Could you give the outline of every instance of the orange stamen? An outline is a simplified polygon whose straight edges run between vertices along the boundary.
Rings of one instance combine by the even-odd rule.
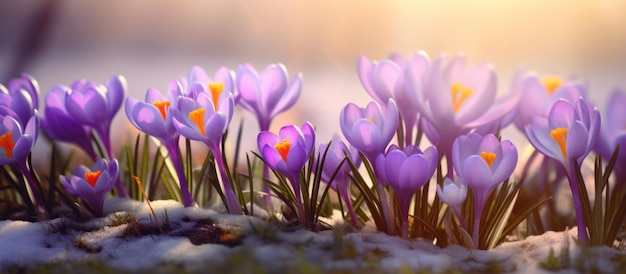
[[[170,107],[171,103],[168,101],[157,101],[152,103],[160,112],[164,120],[166,120],[166,112],[169,107]]]
[[[541,83],[544,87],[545,88],[548,95],[552,95],[559,87],[563,85],[564,81],[563,79],[557,76],[551,76],[547,75],[549,76],[544,76],[540,79]]]
[[[566,158],[567,159],[566,141],[566,137],[568,132],[568,128],[557,128],[553,130],[552,130],[550,134],[551,138],[555,140],[558,144],[565,159]]]
[[[93,187],[95,187],[97,181],[100,175],[101,175],[101,171],[99,170],[92,172],[85,172],[85,180]]]
[[[217,83],[212,83],[208,84],[208,87],[211,93],[214,109],[215,111],[216,109],[217,112],[219,99],[222,93],[224,88],[224,84],[220,82],[215,82]]]
[[[464,101],[473,94],[473,90],[469,87],[463,86],[459,83],[454,83],[451,87],[452,108],[455,113],[459,110]]]
[[[368,117],[369,118],[364,118],[367,120],[373,123],[376,123],[376,120],[374,118]]]
[[[198,127],[202,135],[206,136],[205,126],[204,123],[204,119],[205,109],[203,108],[199,108],[189,113],[189,119],[195,123]]]
[[[496,158],[496,154],[492,152],[481,152],[480,155],[485,161],[488,165],[490,167],[491,167]]]
[[[1,136],[0,137],[0,147],[2,147],[5,151],[4,156],[10,158],[14,157],[13,156],[12,154],[15,144],[12,139],[12,133],[13,132],[9,131]]]
[[[291,144],[290,143],[288,140],[283,140],[275,145],[275,149],[276,149],[283,159],[285,161],[287,161],[287,157],[290,149]]]

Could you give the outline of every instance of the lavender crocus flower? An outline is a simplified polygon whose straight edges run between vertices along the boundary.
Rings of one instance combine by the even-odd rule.
[[[422,117],[428,121],[424,127],[424,132],[431,142],[437,146],[442,154],[446,155],[448,164],[448,176],[453,176],[451,158],[452,144],[457,136],[468,133],[476,128],[499,119],[514,109],[517,101],[513,100],[495,105],[496,95],[496,75],[490,63],[482,63],[469,69],[466,68],[464,56],[459,55],[451,58],[439,57],[432,63],[427,86],[422,88],[421,80],[409,69],[405,69],[407,84],[417,92],[417,99]]]
[[[304,165],[309,158],[314,148],[315,142],[315,134],[314,129],[311,123],[305,122],[300,129],[294,125],[289,125],[282,127],[277,135],[271,132],[265,131],[261,132],[258,136],[257,141],[258,148],[266,164],[287,177],[290,181],[297,200],[299,213],[299,218],[304,218],[304,209],[302,203],[301,196],[299,175]]]
[[[452,161],[458,176],[462,178],[472,190],[474,194],[474,224],[473,235],[474,245],[478,248],[479,227],[483,209],[487,199],[495,187],[510,177],[516,166],[518,158],[517,150],[511,141],[507,140],[500,142],[496,136],[490,134],[483,136],[477,133],[459,136],[453,144],[452,153]]]
[[[563,99],[573,102],[577,101],[581,97],[585,98],[585,88],[583,84],[578,81],[570,80],[558,75],[549,75],[539,76],[535,73],[531,72],[519,73],[514,81],[513,90],[516,93],[521,95],[522,99],[518,104],[513,118],[513,122],[518,129],[523,132],[525,131],[525,126],[532,122],[533,117],[538,116],[547,116],[552,105],[558,100]]]
[[[0,165],[10,164],[19,170],[25,178],[31,189],[35,204],[40,212],[45,216],[47,215],[42,198],[37,190],[36,185],[27,164],[27,158],[35,144],[39,133],[40,121],[36,109],[33,116],[28,121],[24,128],[17,119],[11,116],[0,116],[2,124],[0,124]]]
[[[351,172],[351,168],[348,162],[341,162],[347,157],[358,168],[361,163],[358,151],[354,147],[343,142],[338,134],[334,134],[330,144],[320,144],[317,152],[323,154],[326,152],[324,163],[321,173],[321,180],[326,183],[330,183],[330,187],[334,189],[345,203],[351,216],[353,224],[356,226],[359,222],[353,207],[349,192],[350,182],[348,175]],[[331,176],[339,169],[332,181],[331,180]]]
[[[225,67],[220,67],[211,79],[201,66],[193,66],[190,70],[187,78],[179,79],[186,97],[196,98],[198,93],[207,93],[215,104],[231,94],[234,96],[234,101],[236,105],[239,100],[239,94],[235,92],[234,77],[234,72]]]
[[[224,191],[229,212],[235,214],[242,214],[241,206],[234,193],[227,176],[221,146],[221,141],[224,134],[227,129],[233,114],[234,104],[233,94],[223,98],[219,103],[214,103],[207,93],[201,92],[197,94],[195,101],[191,98],[182,96],[178,98],[178,109],[170,109],[173,117],[173,123],[179,133],[189,139],[200,141],[207,145],[215,158],[221,175]]]
[[[66,142],[74,144],[81,148],[94,162],[97,158],[96,154],[91,143],[90,128],[76,121],[73,116],[68,113],[66,106],[66,98],[71,92],[71,88],[65,86],[57,85],[46,94],[44,103],[45,105],[44,114],[41,120],[41,128],[53,139],[57,141]]]
[[[444,180],[443,187],[438,184],[436,190],[438,197],[452,209],[454,213],[461,222],[462,227],[463,225],[463,221],[461,208],[467,196],[468,191],[467,186],[464,180],[460,177],[456,177],[454,181],[447,177]]]
[[[131,124],[141,131],[159,140],[166,149],[176,171],[181,191],[182,202],[185,207],[192,207],[195,203],[188,189],[187,183],[179,154],[179,150],[178,143],[180,135],[174,126],[171,109],[177,108],[178,97],[182,95],[182,87],[179,81],[172,81],[168,90],[167,96],[161,95],[158,90],[150,88],[146,93],[145,102],[141,102],[129,96],[126,100],[125,105],[126,114]]]
[[[93,129],[102,141],[108,154],[109,159],[114,158],[110,138],[110,129],[113,119],[120,108],[126,92],[127,86],[125,78],[119,75],[115,75],[108,81],[106,86],[83,80],[78,80],[73,83],[69,92],[65,98],[65,106],[69,115],[77,122]]]
[[[430,65],[430,60],[428,56],[425,52],[419,52],[408,60],[397,54],[392,54],[388,59],[377,62],[373,62],[362,56],[358,60],[357,65],[359,77],[363,86],[373,99],[382,104],[387,104],[388,99],[394,99],[405,127],[405,138],[404,143],[408,145],[413,142],[412,137],[413,128],[415,127],[419,116],[419,106],[417,100],[417,93],[413,89],[421,89],[427,82],[427,76]],[[403,70],[409,66],[421,85],[410,88],[406,85]]]
[[[562,164],[566,171],[572,192],[577,221],[579,241],[588,242],[588,235],[584,218],[581,198],[579,194],[578,184],[576,175],[575,164],[580,164],[586,156],[595,145],[600,129],[601,120],[599,112],[596,108],[588,104],[584,99],[581,98],[574,103],[562,99],[556,102],[552,107],[547,118],[539,116],[532,119],[532,123],[526,126],[526,135],[531,144],[540,152],[547,156],[556,160]]]
[[[429,147],[422,153],[420,149],[413,145],[407,146],[402,150],[393,144],[386,154],[380,154],[377,158],[375,164],[377,173],[395,192],[398,198],[400,205],[402,221],[402,237],[408,237],[408,212],[411,200],[417,191],[423,186],[430,181],[437,167],[438,157],[438,150],[433,146]]]
[[[33,104],[33,100],[30,93],[22,89],[9,91],[0,83],[0,107],[2,108],[0,111],[0,115],[8,115],[13,117],[23,126],[33,117],[35,112],[36,108]]]
[[[283,64],[270,64],[260,76],[252,65],[246,64],[239,66],[236,72],[236,84],[240,97],[239,105],[251,112],[257,117],[261,132],[269,130],[272,119],[278,114],[285,111],[294,105],[300,94],[302,85],[302,76],[300,73],[289,83],[287,70]]]
[[[36,80],[31,76],[29,74],[23,73],[21,78],[12,78],[6,87],[0,84],[0,105],[5,107],[0,115],[10,115],[16,118],[21,125],[24,126],[34,114],[34,110],[37,110],[39,106],[39,86]]]
[[[606,160],[610,159],[616,147],[619,145],[619,150],[615,167],[615,171],[617,176],[617,182],[621,182],[622,185],[626,183],[626,99],[626,93],[622,90],[616,90],[610,95],[606,108],[604,118],[601,128],[599,141],[597,142],[596,149]]]
[[[67,192],[75,196],[82,198],[90,204],[97,216],[103,216],[103,208],[105,196],[113,187],[119,175],[119,166],[117,160],[115,159],[109,163],[104,159],[98,159],[91,169],[85,166],[81,165],[77,167],[72,175],[67,177],[60,174],[60,179]]]
[[[398,123],[398,111],[394,100],[390,99],[381,111],[379,107],[375,102],[371,102],[364,108],[359,108],[356,104],[352,103],[347,104],[342,110],[340,114],[340,127],[347,141],[365,155],[369,161],[373,164],[379,154],[384,152],[387,146],[393,137],[396,131]]]

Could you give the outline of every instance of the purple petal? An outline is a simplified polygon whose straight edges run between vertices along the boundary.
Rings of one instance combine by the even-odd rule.
[[[108,103],[107,106],[107,112],[110,120],[113,118],[120,108],[126,93],[127,87],[127,83],[125,77],[120,75],[115,75],[108,81],[107,86],[107,90],[106,94]]]
[[[491,171],[484,159],[477,155],[472,155],[466,159],[463,163],[462,168],[463,168],[461,176],[472,189],[476,192],[483,192],[490,187]]]
[[[288,109],[294,105],[298,98],[301,92],[302,86],[302,74],[298,74],[296,78],[288,85],[286,92],[282,96],[279,101],[272,110],[270,116],[273,117],[278,114]]]
[[[574,120],[574,109],[571,103],[567,101],[563,100],[559,100],[552,106],[549,115],[549,128],[553,129],[560,128],[570,128]]]
[[[586,155],[589,151],[588,147],[588,143],[589,133],[587,127],[580,121],[575,121],[571,128],[569,128],[566,139],[566,147],[568,158],[573,159],[577,159]]]

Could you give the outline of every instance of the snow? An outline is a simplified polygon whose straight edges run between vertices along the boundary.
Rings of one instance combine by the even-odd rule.
[[[449,246],[442,249],[422,240],[407,240],[377,232],[371,223],[356,232],[346,232],[345,225],[336,218],[324,220],[335,224],[335,229],[316,232],[305,230],[288,231],[275,222],[267,221],[267,213],[255,208],[259,216],[234,216],[203,208],[183,208],[180,203],[170,200],[162,200],[151,202],[160,221],[164,225],[166,216],[172,230],[161,235],[153,234],[140,237],[124,234],[130,224],[119,224],[123,216],[132,215],[139,225],[149,225],[154,222],[146,203],[117,198],[108,198],[105,203],[106,217],[93,219],[80,224],[66,219],[58,219],[33,223],[21,221],[0,221],[0,273],[16,267],[32,267],[36,265],[59,263],[67,264],[89,261],[100,261],[115,269],[137,271],[154,268],[164,264],[171,264],[192,272],[200,272],[208,265],[228,264],[233,257],[242,256],[260,264],[265,269],[273,273],[308,263],[328,271],[358,271],[372,268],[392,273],[404,269],[437,271],[456,270],[468,272],[502,271],[516,273],[549,273],[539,263],[546,260],[552,250],[558,255],[564,247],[569,247],[569,268],[560,272],[575,273],[579,270],[589,271],[612,272],[620,270],[626,258],[626,252],[607,247],[581,248],[573,240],[576,235],[575,229],[563,232],[549,232],[539,236],[532,236],[522,241],[506,242],[490,251],[470,250],[460,246]],[[248,236],[233,247],[221,244],[194,244],[180,233],[193,227],[201,220],[212,220],[224,230]]]

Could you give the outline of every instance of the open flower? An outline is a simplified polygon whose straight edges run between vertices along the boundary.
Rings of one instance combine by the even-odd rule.
[[[37,139],[39,131],[39,117],[35,115],[27,122],[25,129],[16,118],[9,116],[5,116],[1,117],[2,123],[0,126],[0,165],[11,164],[19,165],[26,164],[27,158]]]
[[[375,164],[376,170],[381,179],[394,189],[400,204],[403,228],[402,233],[403,237],[408,236],[408,212],[411,200],[417,191],[423,186],[430,181],[437,167],[438,159],[438,150],[433,146],[429,147],[422,153],[420,149],[412,145],[406,146],[403,151],[393,144],[389,149],[386,154],[380,154],[377,158]]]
[[[377,156],[385,151],[385,149],[393,137],[396,131],[398,123],[398,112],[394,100],[390,99],[382,110],[379,107],[375,102],[371,102],[364,108],[359,108],[356,104],[352,103],[347,104],[342,110],[340,114],[340,127],[347,141],[365,155],[368,159],[373,164]]]
[[[319,144],[318,153],[322,154],[326,153],[321,173],[321,179],[323,182],[330,183],[330,187],[334,189],[345,203],[351,216],[353,224],[356,225],[358,220],[351,201],[349,189],[350,185],[350,179],[347,175],[351,172],[351,168],[348,162],[341,162],[347,157],[357,168],[361,163],[358,151],[354,147],[343,142],[338,134],[334,134],[330,144]],[[337,169],[338,171],[331,182],[331,178]]]
[[[496,136],[490,134],[483,136],[473,132],[472,134],[459,136],[455,141],[453,145],[452,156],[454,168],[459,176],[463,178],[469,187],[471,187],[476,196],[476,199],[484,201],[495,187],[510,177],[516,166],[518,158],[517,150],[511,141],[507,140],[500,142]]]
[[[257,142],[258,148],[266,163],[272,168],[285,175],[290,179],[298,178],[301,170],[313,151],[315,140],[315,133],[311,123],[306,122],[302,125],[301,129],[294,125],[289,125],[282,127],[277,135],[271,132],[266,131],[262,132],[258,135]],[[299,184],[292,182],[294,185],[294,190],[299,190]]]
[[[239,105],[251,112],[257,117],[261,132],[269,130],[272,119],[278,114],[292,107],[300,95],[302,84],[302,75],[298,74],[291,82],[288,82],[288,77],[287,70],[283,64],[270,64],[260,76],[252,66],[247,64],[239,66],[236,72],[236,84],[240,97]]]
[[[577,222],[578,236],[582,242],[587,242],[589,238],[582,205],[583,201],[580,195],[579,184],[576,173],[575,165],[580,164],[595,145],[600,129],[601,120],[599,112],[596,108],[588,104],[584,99],[581,98],[574,103],[561,99],[553,105],[547,118],[539,116],[533,118],[532,123],[526,126],[526,134],[531,144],[540,152],[547,156],[556,160],[562,164],[566,171],[572,193]]]
[[[581,98],[574,103],[563,99],[556,102],[552,107],[547,118],[539,116],[534,117],[531,124],[527,125],[525,129],[529,141],[536,149],[545,155],[554,159],[562,163],[565,168],[569,168],[570,160],[575,160],[579,162],[588,154],[595,144],[600,128],[600,115],[598,110],[588,104],[585,100]]]
[[[227,98],[231,93],[233,96],[236,105],[239,99],[239,94],[235,92],[234,79],[234,73],[226,67],[220,67],[211,79],[201,66],[193,66],[190,70],[187,78],[179,79],[186,97],[196,98],[198,93],[205,93],[210,96],[211,100],[216,104],[220,102],[223,98]]]
[[[111,190],[115,183],[119,174],[119,167],[116,159],[109,163],[104,159],[98,159],[91,169],[85,166],[81,165],[77,167],[72,175],[67,177],[60,174],[60,179],[67,192],[75,196],[82,198],[90,204],[97,216],[103,216],[103,205],[106,194]]]
[[[540,76],[532,72],[518,74],[514,82],[513,88],[514,92],[520,94],[522,99],[519,102],[513,120],[514,124],[520,131],[524,132],[526,125],[530,124],[534,116],[547,116],[553,104],[560,99],[564,99],[573,102],[577,101],[580,97],[585,97],[585,88],[583,84],[574,80],[570,80],[558,75],[548,75]]]
[[[427,87],[422,87],[421,81],[410,69],[404,70],[408,85],[413,87],[417,94],[418,103],[422,117],[428,121],[424,127],[424,132],[431,142],[436,145],[447,158],[448,164],[448,176],[452,175],[451,151],[454,140],[459,136],[467,133],[476,128],[497,120],[513,110],[517,103],[515,95],[508,101],[495,104],[497,83],[495,73],[490,63],[482,63],[468,69],[463,56],[459,55],[451,58],[442,56],[433,61]]]
[[[232,95],[223,98],[219,104],[219,109],[214,109],[213,99],[209,97],[206,93],[199,93],[195,99],[187,97],[179,97],[178,103],[179,109],[171,109],[173,118],[173,122],[175,127],[179,133],[189,139],[201,141],[211,147],[219,147],[223,135],[227,129],[233,114],[234,104],[234,100]]]
[[[32,171],[27,164],[28,157],[38,138],[40,123],[39,117],[35,109],[34,115],[28,121],[24,129],[20,122],[15,118],[11,116],[0,116],[2,124],[0,124],[0,165],[8,164],[14,166],[25,178],[30,187],[34,204],[41,215],[47,218],[48,213],[44,206],[44,203],[31,172]]]

